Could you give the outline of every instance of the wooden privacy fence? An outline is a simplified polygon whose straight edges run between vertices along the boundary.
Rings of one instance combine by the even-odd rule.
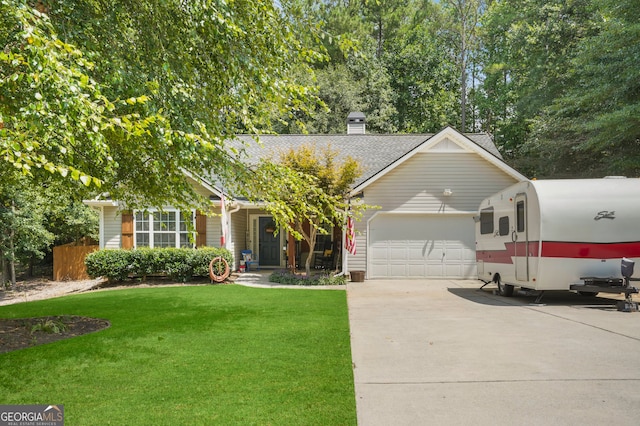
[[[98,245],[79,246],[70,244],[59,246],[53,248],[53,281],[74,280],[90,279],[86,272],[86,267],[84,261],[86,256],[90,253],[99,249]]]

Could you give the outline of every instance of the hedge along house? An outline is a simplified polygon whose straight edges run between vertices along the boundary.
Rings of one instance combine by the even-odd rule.
[[[365,133],[365,116],[361,113],[351,113],[347,122],[347,134],[325,135],[267,135],[259,137],[261,144],[256,144],[250,136],[241,136],[230,144],[246,144],[247,161],[255,162],[264,157],[278,159],[278,153],[307,144],[315,145],[318,152],[327,146],[345,156],[351,156],[360,163],[364,171],[354,184],[350,195],[379,208],[366,211],[361,221],[355,223],[357,251],[354,256],[341,249],[345,235],[338,229],[326,236],[319,236],[316,246],[311,250],[303,243],[296,243],[284,232],[274,235],[274,222],[263,206],[227,195],[226,214],[222,216],[204,216],[194,212],[189,220],[194,220],[197,233],[195,246],[220,246],[224,221],[226,232],[225,244],[239,260],[241,250],[250,249],[258,259],[261,268],[283,268],[293,264],[302,265],[306,256],[320,257],[327,246],[340,250],[349,270],[363,270],[368,278],[475,278],[475,235],[473,218],[481,201],[492,194],[526,178],[505,163],[488,134],[463,134],[449,127],[435,134],[378,135]],[[114,200],[93,200],[86,203],[100,209],[100,248],[117,248],[189,246],[187,231],[179,212],[168,209],[162,214],[152,211],[146,216],[141,212],[121,214],[122,207]],[[210,180],[188,177],[201,193],[212,200],[212,211],[219,214],[221,191]]]

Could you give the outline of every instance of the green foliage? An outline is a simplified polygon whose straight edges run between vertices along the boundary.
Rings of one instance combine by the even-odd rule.
[[[85,259],[85,263],[88,275],[93,278],[101,277],[105,277],[112,281],[122,281],[128,279],[131,272],[130,265],[133,265],[133,251],[125,250],[99,250],[88,255]]]
[[[547,152],[539,150],[537,133],[548,124],[546,110],[559,97],[574,84],[572,74],[574,67],[571,63],[577,52],[577,45],[597,32],[599,17],[594,8],[592,0],[575,0],[571,1],[547,0],[542,2],[527,0],[505,2],[493,2],[482,18],[482,37],[483,49],[480,56],[485,78],[476,98],[481,117],[487,130],[494,134],[499,148],[521,171],[534,176],[560,176],[555,171],[550,174],[540,173],[540,165],[551,166],[567,164],[567,158],[558,155],[564,149],[558,145]]]
[[[44,319],[32,326],[31,330],[31,334],[38,332],[43,332],[49,334],[59,334],[67,330],[67,325],[63,321],[59,320],[49,319]]]
[[[460,63],[459,57],[471,57],[470,51],[477,45],[467,42],[464,46],[454,34],[457,28],[442,3],[455,3],[411,0],[405,2],[389,1],[341,2],[317,2],[306,0],[286,0],[281,2],[286,13],[290,15],[295,29],[302,40],[321,38],[330,61],[313,64],[317,80],[304,80],[306,84],[314,85],[326,108],[312,109],[305,113],[282,118],[285,125],[275,126],[276,130],[283,133],[309,132],[318,133],[345,133],[345,118],[352,111],[363,111],[367,118],[367,131],[374,133],[417,132],[437,132],[445,126],[460,123],[462,70],[469,61]],[[465,2],[477,6],[473,13],[479,13],[483,1]],[[468,34],[475,36],[475,32],[469,29]],[[459,52],[464,47],[464,56]]]
[[[75,242],[79,242],[82,238],[87,237],[95,241],[99,240],[99,215],[97,211],[89,207],[78,200],[67,199],[66,201],[58,204],[49,203],[46,213],[48,230],[55,235],[55,244],[58,245]]]
[[[324,2],[296,0],[246,2],[116,1],[105,4],[94,0],[40,1],[36,12],[26,0],[0,0],[0,159],[0,180],[9,170],[28,176],[27,186],[38,188],[48,179],[61,177],[74,191],[84,186],[109,193],[132,208],[171,205],[187,210],[205,202],[184,177],[184,170],[195,176],[215,176],[230,186],[251,185],[255,175],[224,142],[239,133],[290,132],[344,133],[346,114],[357,110],[365,112],[370,132],[434,132],[446,125],[489,132],[506,159],[527,175],[565,177],[640,173],[638,138],[638,15],[636,1],[548,0],[489,1],[485,0]],[[295,176],[282,173],[283,182]]]
[[[640,176],[640,149],[638,145],[640,138],[640,42],[640,25],[637,1],[605,1],[600,3],[600,13],[603,17],[598,33],[581,39],[577,46],[571,62],[570,85],[546,110],[547,114],[541,117],[536,127],[540,153],[554,151],[558,160],[551,165],[542,163],[539,168],[546,174],[568,174],[572,176],[623,175]]]
[[[328,273],[322,273],[310,275],[296,274],[286,271],[274,271],[269,277],[269,281],[285,285],[313,286],[344,285],[347,281],[346,276],[343,275],[339,276],[333,276]]]
[[[48,200],[45,210],[46,222],[46,227],[55,237],[54,245],[60,245],[70,243],[79,243],[84,237],[97,241],[99,237],[99,213],[83,203],[82,198],[88,196],[88,191],[80,190],[80,188],[70,188],[58,180],[54,179],[47,179],[38,190]],[[24,185],[28,187],[28,180]]]
[[[0,109],[0,154],[5,163],[27,174],[31,174],[33,169],[41,169],[72,178],[88,185],[102,183],[98,178],[94,180],[78,167],[82,167],[84,157],[77,158],[77,162],[69,161],[81,145],[85,155],[93,157],[98,161],[106,157],[105,144],[99,129],[107,122],[105,115],[115,107],[102,96],[86,73],[91,66],[76,48],[59,40],[55,35],[46,17],[28,7],[24,2],[2,0],[0,4],[0,44],[3,48],[0,58],[0,91],[2,98]]]
[[[427,25],[417,25],[403,31],[398,37],[388,42],[388,49],[384,56],[391,79],[391,85],[394,91],[395,107],[398,112],[394,118],[398,129],[404,132],[417,133],[436,132],[447,126],[458,122],[459,106],[456,93],[459,88],[455,64],[442,41],[433,36],[432,31]]]
[[[43,259],[51,250],[52,246],[78,241],[84,237],[97,239],[98,229],[98,214],[80,202],[79,198],[84,191],[72,191],[55,179],[46,179],[37,186],[32,186],[30,180],[15,168],[0,170],[0,259],[10,261],[24,266],[33,264],[36,259]]]
[[[209,275],[208,268],[212,259],[219,256],[223,257],[229,264],[233,264],[233,256],[230,251],[222,248],[205,248],[196,249],[174,248],[166,248],[156,249],[144,248],[133,250],[101,250],[90,253],[85,260],[88,275],[94,278],[105,277],[112,281],[123,281],[133,277],[140,277],[144,279],[150,275],[164,275],[182,282],[188,281],[194,277],[204,277]]]
[[[314,247],[317,233],[327,234],[333,227],[345,228],[346,224],[346,215],[350,207],[348,200],[350,187],[361,172],[360,164],[350,157],[337,161],[338,152],[329,147],[319,154],[314,145],[304,145],[294,149],[280,153],[280,160],[263,160],[256,169],[256,176],[251,187],[238,189],[247,191],[256,198],[266,202],[266,208],[281,228],[286,230],[298,240],[304,239],[310,247]],[[355,202],[350,208],[356,219],[362,215],[362,211],[370,206]],[[310,273],[310,256],[305,265],[307,273]],[[307,222],[311,226],[306,229]]]
[[[291,69],[304,70],[308,62],[319,58],[311,46],[302,46],[293,35],[287,22],[271,1],[216,3],[187,3],[177,0],[168,1],[110,2],[108,7],[92,0],[48,1],[39,2],[39,12],[29,7],[26,0],[0,0],[0,149],[1,161],[29,176],[36,187],[43,174],[64,177],[68,185],[75,187],[68,179],[110,194],[113,198],[125,202],[129,208],[172,205],[186,210],[207,203],[184,176],[185,171],[197,176],[215,174],[221,179],[235,179],[243,164],[236,159],[237,152],[227,150],[223,141],[241,132],[257,133],[269,128],[272,111],[304,110],[316,100],[312,93],[291,79]]]
[[[25,180],[22,176],[11,171],[6,173],[0,173],[4,179],[0,180],[0,261],[10,261],[27,262],[33,258],[43,258],[50,246],[54,240],[54,234],[49,231],[46,212],[50,201],[45,190],[22,186]]]

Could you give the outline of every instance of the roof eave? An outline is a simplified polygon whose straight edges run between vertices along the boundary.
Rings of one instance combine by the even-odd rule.
[[[518,181],[528,180],[529,179],[508,165],[501,159],[491,153],[464,134],[459,132],[448,125],[446,128],[430,137],[410,151],[392,163],[355,187],[350,191],[349,195],[353,196],[361,192],[366,188],[410,158],[418,152],[423,150],[430,145],[434,146],[446,137],[451,136],[459,141],[463,142],[465,146],[492,164]]]
[[[84,204],[91,207],[116,207],[119,205],[117,201],[111,200],[107,200],[103,199],[101,200],[95,199],[91,199],[93,200],[83,200],[83,204]]]

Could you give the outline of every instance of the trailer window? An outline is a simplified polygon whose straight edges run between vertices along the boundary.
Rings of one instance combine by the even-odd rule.
[[[481,210],[480,215],[480,234],[489,234],[493,233],[494,229],[494,214],[493,207]]]
[[[524,232],[525,230],[525,206],[524,201],[519,201],[516,205],[517,224],[516,226],[517,232]]]
[[[499,219],[499,234],[500,236],[509,235],[509,218],[508,216],[504,216],[500,218]]]

